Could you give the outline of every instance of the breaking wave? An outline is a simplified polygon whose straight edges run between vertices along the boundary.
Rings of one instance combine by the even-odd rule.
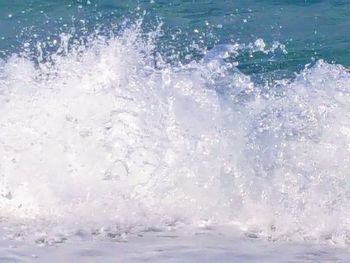
[[[175,228],[181,225],[195,226],[231,224],[244,232],[271,240],[305,240],[346,244],[350,241],[350,186],[348,177],[350,160],[350,74],[341,66],[319,61],[312,66],[308,66],[293,79],[280,80],[268,85],[258,84],[238,70],[235,65],[224,60],[227,54],[239,54],[242,45],[217,46],[202,59],[186,64],[167,65],[154,53],[154,40],[146,40],[136,25],[113,37],[96,37],[87,43],[68,48],[63,35],[60,49],[48,58],[35,61],[23,55],[14,55],[0,63],[0,219],[10,238],[33,232],[37,242],[84,233],[117,237],[141,231]],[[250,47],[255,52],[274,52],[266,49],[262,39]],[[276,44],[273,48],[284,48]]]

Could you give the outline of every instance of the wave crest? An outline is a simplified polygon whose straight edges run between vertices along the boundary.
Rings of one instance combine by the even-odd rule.
[[[250,77],[241,73],[231,64],[225,62],[221,54],[216,57],[213,52],[202,60],[184,65],[155,67],[154,42],[144,40],[136,27],[128,29],[121,35],[110,38],[96,38],[87,45],[78,45],[70,51],[62,51],[37,64],[22,56],[14,56],[1,64],[0,77],[0,206],[4,221],[27,225],[31,229],[63,233],[86,230],[90,233],[101,233],[106,229],[119,233],[166,227],[182,223],[197,225],[204,221],[214,224],[234,224],[242,229],[270,239],[315,240],[348,243],[349,191],[347,180],[349,157],[349,98],[350,76],[343,67],[319,61],[316,65],[303,71],[293,80],[282,80],[271,86],[262,86],[253,82]]]

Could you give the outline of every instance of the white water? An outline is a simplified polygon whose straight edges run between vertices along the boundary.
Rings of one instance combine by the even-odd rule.
[[[69,240],[64,244],[57,246],[37,246],[31,243],[11,241],[0,241],[0,262],[4,263],[27,262],[54,263],[67,262],[98,263],[133,262],[214,262],[277,263],[285,262],[302,263],[310,262],[335,263],[349,262],[350,257],[349,252],[345,249],[332,246],[274,242],[266,242],[238,237],[236,233],[226,228],[213,231],[199,230],[196,235],[183,233],[142,233],[142,237],[131,238],[128,242],[115,242],[96,240],[85,241]]]
[[[182,226],[205,227],[220,225],[231,225],[249,236],[272,240],[309,241],[319,243],[348,244],[350,235],[349,171],[350,147],[350,76],[343,67],[319,61],[316,65],[303,71],[293,80],[281,81],[274,86],[263,87],[255,84],[231,65],[224,63],[220,56],[209,56],[202,61],[180,66],[166,65],[155,67],[152,41],[143,41],[137,29],[131,28],[122,35],[107,40],[102,38],[92,41],[88,47],[76,46],[71,52],[63,48],[46,63],[42,61],[37,65],[23,56],[15,56],[0,64],[0,216],[7,239],[32,239],[39,243],[63,242],[67,238],[74,236],[96,235],[123,240],[128,234],[142,231],[171,230]]]

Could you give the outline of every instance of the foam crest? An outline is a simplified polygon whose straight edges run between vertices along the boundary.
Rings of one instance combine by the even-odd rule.
[[[148,229],[163,228],[179,224],[202,225],[203,221],[212,224],[235,224],[241,229],[269,239],[281,239],[348,242],[349,218],[347,173],[349,160],[349,98],[350,76],[343,67],[319,61],[315,66],[306,69],[293,80],[284,80],[273,86],[263,87],[254,83],[231,64],[225,63],[221,55],[215,56],[215,50],[201,61],[186,65],[155,67],[153,42],[144,39],[139,29],[131,27],[121,35],[110,38],[96,38],[87,45],[79,45],[69,51],[60,52],[36,64],[26,57],[14,56],[0,65],[0,207],[5,225],[26,224],[26,231],[39,230],[50,236],[54,233],[69,235],[83,231],[93,234],[107,233],[111,236]],[[256,44],[260,51],[266,49],[261,39]],[[14,232],[25,230],[14,226]]]
[[[152,43],[143,42],[136,29],[129,29],[121,36],[110,39],[97,40],[87,48],[79,47],[66,55],[53,55],[50,62],[42,63],[37,67],[30,60],[15,56],[6,62],[1,72],[1,130],[0,134],[1,150],[1,207],[4,217],[27,220],[41,220],[63,224],[71,221],[83,228],[88,224],[97,227],[117,225],[125,229],[139,225],[143,228],[166,225],[181,219],[189,221],[212,217],[211,211],[220,201],[220,188],[218,176],[225,163],[231,163],[230,146],[236,140],[226,128],[226,119],[221,109],[216,91],[204,88],[207,82],[198,69],[177,68],[155,69],[150,47]],[[229,144],[227,138],[233,137]]]

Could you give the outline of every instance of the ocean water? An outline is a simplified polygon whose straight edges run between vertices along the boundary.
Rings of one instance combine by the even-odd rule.
[[[343,247],[342,253],[347,253],[350,240],[350,72],[350,1],[222,1],[93,1],[8,1],[0,0],[0,226],[4,241],[47,246],[65,243],[73,247],[77,239],[99,242],[120,241],[119,252],[147,250],[142,238],[157,246],[157,236],[170,238],[170,248],[163,256],[173,259],[177,252],[190,262],[198,253],[214,259],[216,255],[245,262],[279,262],[280,251],[304,251],[294,262],[322,261],[345,262],[344,257],[329,256],[329,251]],[[122,259],[133,261],[150,259],[147,255]],[[190,254],[181,244],[191,242]],[[240,249],[248,249],[251,253],[239,254]],[[212,238],[219,242],[213,251]],[[279,250],[265,248],[277,245]],[[12,257],[3,262],[16,262]],[[233,242],[237,250],[229,250]]]

